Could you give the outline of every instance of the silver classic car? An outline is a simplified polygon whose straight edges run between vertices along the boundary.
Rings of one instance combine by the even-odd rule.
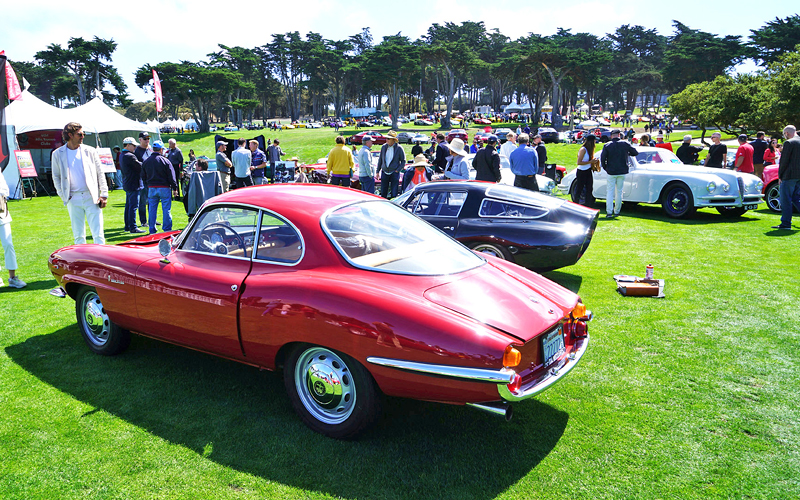
[[[750,210],[755,210],[762,201],[763,182],[754,175],[725,169],[695,166],[683,164],[674,153],[664,149],[649,147],[638,147],[639,155],[629,158],[629,174],[624,177],[622,200],[627,202],[661,204],[666,215],[673,218],[691,217],[698,208],[715,207],[722,215],[739,216]],[[606,199],[607,173],[603,170],[593,173],[593,196],[598,199]],[[569,194],[576,201],[575,183],[576,175],[574,170],[563,178],[558,187],[563,194]],[[600,158],[600,151],[594,156]]]

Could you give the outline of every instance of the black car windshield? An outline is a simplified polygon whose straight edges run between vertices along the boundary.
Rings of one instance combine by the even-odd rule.
[[[460,243],[446,235],[433,226],[391,203],[384,201],[368,201],[346,205],[333,210],[325,215],[322,220],[323,229],[343,256],[357,267],[383,272],[420,275],[441,275],[459,273],[482,265],[486,262]]]

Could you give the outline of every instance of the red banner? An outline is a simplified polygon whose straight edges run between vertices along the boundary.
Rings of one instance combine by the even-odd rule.
[[[159,78],[155,69],[153,69],[152,72],[154,84],[155,100],[157,112],[161,113],[162,109],[163,99],[161,85]]]
[[[7,86],[8,97],[11,101],[19,99],[21,97],[22,91],[18,79],[9,62],[6,62],[5,67],[5,75]]]
[[[17,135],[17,141],[20,147],[26,149],[40,149],[53,150],[63,145],[62,138],[60,130],[45,130],[43,131],[32,131]]]

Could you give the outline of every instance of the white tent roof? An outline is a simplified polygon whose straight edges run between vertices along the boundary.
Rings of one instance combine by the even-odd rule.
[[[80,123],[86,131],[99,133],[119,131],[138,131],[159,132],[156,128],[129,119],[121,115],[109,107],[99,98],[95,98],[85,105],[67,109],[60,109],[44,102],[26,90],[22,94],[22,99],[15,100],[6,107],[6,124],[14,125],[16,134],[39,130],[61,130],[67,123],[72,121]]]

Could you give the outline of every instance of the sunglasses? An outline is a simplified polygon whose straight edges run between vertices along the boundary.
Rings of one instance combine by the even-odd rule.
[[[85,137],[86,134],[83,132],[74,132],[73,135],[80,137]]]

